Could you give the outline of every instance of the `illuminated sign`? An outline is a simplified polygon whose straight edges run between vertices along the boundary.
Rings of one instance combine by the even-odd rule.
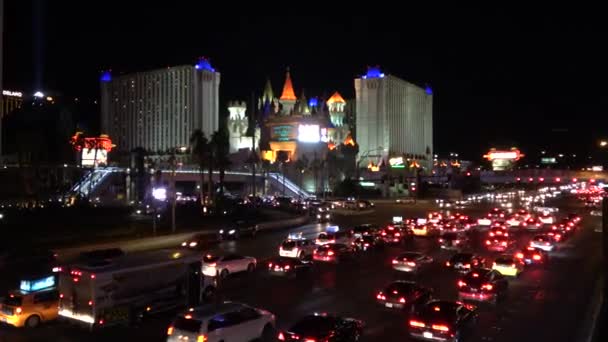
[[[20,290],[27,292],[32,292],[41,290],[51,288],[55,286],[55,276],[49,276],[44,278],[33,280],[22,280],[20,283]]]
[[[107,151],[104,149],[95,149],[83,148],[81,158],[83,166],[88,166],[107,165]]]
[[[288,141],[292,139],[292,135],[293,127],[290,125],[281,125],[279,126],[274,126],[272,129],[272,133],[273,140],[278,141]]]
[[[329,142],[328,129],[326,128],[321,128],[321,141],[325,142]]]
[[[557,163],[556,158],[552,157],[550,158],[541,158],[541,164],[555,164]]]
[[[394,157],[389,159],[389,164],[391,167],[392,168],[405,168],[404,158],[402,157]]]
[[[298,141],[301,142],[316,143],[321,141],[321,138],[319,125],[298,125]]]
[[[7,90],[3,90],[2,93],[2,95],[13,97],[17,97],[21,98],[23,96],[22,92],[12,91]]]
[[[483,157],[489,160],[503,159],[504,160],[517,160],[524,156],[525,155],[521,154],[519,150],[515,149],[509,151],[505,151],[491,150]]]
[[[163,201],[167,199],[167,189],[165,188],[154,188],[152,191],[152,195],[154,199],[158,200]]]

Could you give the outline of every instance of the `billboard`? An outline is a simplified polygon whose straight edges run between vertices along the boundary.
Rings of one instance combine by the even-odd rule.
[[[81,158],[83,166],[90,166],[107,165],[107,151],[104,149],[95,149],[83,148],[82,151]]]
[[[302,124],[298,126],[298,141],[300,142],[317,143],[321,141],[320,126],[315,124]]]
[[[293,130],[293,126],[289,125],[279,125],[277,126],[273,126],[272,129],[271,139],[274,141],[288,141],[292,140]]]

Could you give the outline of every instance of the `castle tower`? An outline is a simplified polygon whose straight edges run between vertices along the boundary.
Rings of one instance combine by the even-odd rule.
[[[285,81],[282,93],[279,102],[282,106],[282,115],[291,115],[293,111],[297,98],[295,94],[290,74],[289,68],[287,68]]]
[[[234,153],[243,148],[251,148],[251,138],[246,136],[249,122],[245,114],[246,112],[246,103],[242,101],[232,101],[228,103],[229,118],[227,123],[229,133],[230,153]]]
[[[345,115],[344,110],[346,102],[338,92],[335,92],[326,102],[329,109],[330,119],[332,123],[335,127],[340,127],[344,125],[344,117]]]

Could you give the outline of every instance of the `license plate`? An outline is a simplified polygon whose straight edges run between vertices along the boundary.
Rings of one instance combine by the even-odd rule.
[[[391,303],[385,303],[385,306],[388,308],[392,308],[393,306],[393,304]]]
[[[433,334],[430,332],[424,332],[423,335],[424,338],[432,339],[433,338]]]

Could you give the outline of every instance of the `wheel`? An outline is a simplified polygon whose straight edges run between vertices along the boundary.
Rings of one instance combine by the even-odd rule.
[[[28,328],[36,328],[40,323],[40,317],[36,315],[29,316],[25,323],[25,326]]]
[[[220,275],[220,279],[224,279],[228,276],[229,272],[227,269],[224,269],[220,272],[219,277]]]
[[[266,324],[264,328],[262,333],[261,340],[263,342],[268,342],[275,341],[276,333],[276,329],[270,324]]]
[[[253,273],[255,269],[255,267],[253,263],[250,263],[247,268],[247,272],[249,273]]]

